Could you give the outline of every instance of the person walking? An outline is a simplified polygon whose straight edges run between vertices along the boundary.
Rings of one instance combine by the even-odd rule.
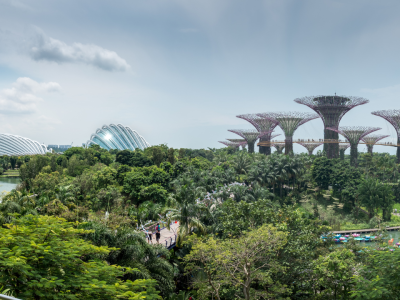
[[[152,234],[154,234],[150,231],[151,232],[147,231],[146,233],[147,235],[148,243],[151,244],[152,244]]]

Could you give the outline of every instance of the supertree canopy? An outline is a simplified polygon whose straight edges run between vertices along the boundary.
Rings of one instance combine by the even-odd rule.
[[[271,133],[265,135],[261,137],[260,138],[260,142],[270,142],[270,140],[279,135],[272,135],[272,132],[275,129],[279,122],[262,117],[256,114],[244,114],[242,115],[238,115],[237,117],[245,120],[252,124],[259,132],[271,132]],[[259,145],[259,152],[264,154],[269,155],[271,154],[271,150],[270,146]]]
[[[282,151],[285,147],[285,143],[274,143],[270,145],[274,147],[275,147],[278,153],[281,154],[282,154]]]
[[[284,131],[285,135],[285,154],[289,154],[289,153],[293,152],[293,136],[298,127],[307,122],[311,120],[315,119],[319,117],[317,114],[300,112],[278,112],[274,113],[262,113],[257,115],[269,119],[273,121],[277,121],[280,128]]]
[[[350,156],[351,154],[350,160],[350,164],[354,166],[357,166],[357,162],[358,150],[357,148],[359,143],[362,138],[369,134],[373,132],[382,129],[378,127],[370,127],[356,126],[352,127],[348,126],[347,127],[333,128],[328,127],[326,129],[334,131],[340,134],[346,138],[350,144],[351,149]]]
[[[339,144],[339,148],[340,158],[342,160],[344,160],[344,154],[346,150],[350,147],[350,144]]]
[[[240,143],[239,147],[240,145],[242,148],[242,150],[245,149],[246,145],[247,145],[247,141],[244,139],[226,139],[231,142]]]
[[[362,141],[365,142],[366,145],[369,153],[372,155],[373,153],[373,148],[376,143],[381,140],[387,137],[389,137],[389,135],[370,135],[362,138]]]
[[[320,143],[317,142],[317,143],[298,142],[296,142],[306,148],[308,151],[309,155],[312,155],[313,151],[319,146],[323,144],[322,142]]]
[[[328,127],[333,128],[338,128],[341,119],[348,111],[357,106],[368,103],[370,101],[361,97],[345,96],[324,96],[320,95],[318,96],[311,96],[295,99],[294,101],[300,104],[303,104],[309,107],[319,114],[324,123],[324,139],[331,139],[338,140],[338,133],[327,129]],[[338,143],[327,143],[323,146],[328,158],[338,158],[339,150]]]
[[[244,139],[227,139],[228,141],[236,143],[246,143],[248,142]]]
[[[395,129],[397,133],[397,144],[400,144],[400,110],[383,110],[379,111],[375,111],[371,113],[374,115],[379,116],[383,118],[391,124]],[[400,162],[400,147],[397,147],[397,158],[399,164]]]
[[[226,141],[219,141],[219,143],[221,143],[228,147],[232,147],[236,148],[240,146],[241,144],[241,143]]]
[[[250,153],[254,153],[254,145],[257,139],[265,135],[271,133],[269,132],[258,132],[257,130],[251,129],[239,129],[235,130],[227,130],[229,131],[237,134],[244,138],[247,142],[248,146],[248,152]]]

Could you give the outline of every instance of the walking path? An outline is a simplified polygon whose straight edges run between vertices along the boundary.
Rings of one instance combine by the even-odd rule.
[[[169,249],[175,246],[177,235],[177,231],[179,227],[179,222],[178,222],[170,225],[170,230],[166,227],[161,230],[161,234],[160,243],[164,245]]]

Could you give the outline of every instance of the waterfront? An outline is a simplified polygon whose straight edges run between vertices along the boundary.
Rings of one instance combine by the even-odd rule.
[[[13,189],[20,183],[20,179],[18,178],[0,178],[0,193],[6,192],[10,192]]]

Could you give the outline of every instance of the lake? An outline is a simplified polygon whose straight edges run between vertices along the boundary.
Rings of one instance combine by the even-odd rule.
[[[13,189],[20,183],[20,179],[18,178],[0,178],[0,193],[3,192],[9,192]]]

